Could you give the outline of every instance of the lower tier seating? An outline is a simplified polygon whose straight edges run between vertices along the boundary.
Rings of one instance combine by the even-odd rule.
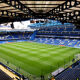
[[[0,80],[15,80],[13,79],[4,72],[1,70],[0,71]]]
[[[47,44],[56,45],[67,46],[71,47],[75,47],[80,48],[80,40],[74,39],[60,39],[48,38],[35,38],[35,40],[32,40],[35,42]]]
[[[62,72],[55,76],[55,80],[80,80],[80,61],[79,61],[74,64],[69,68],[68,68]],[[76,65],[75,66],[75,64],[76,64]],[[74,67],[73,68],[73,66],[74,66]]]
[[[0,36],[0,41],[3,40],[14,40],[25,39],[29,39],[32,34],[31,32],[9,32],[5,33],[1,33]]]

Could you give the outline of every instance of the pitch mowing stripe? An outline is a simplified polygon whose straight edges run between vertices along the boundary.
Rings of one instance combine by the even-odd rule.
[[[6,60],[16,65],[14,66],[21,67],[23,70],[29,71],[32,74],[32,71],[31,70],[37,71],[36,72],[39,71],[39,70],[33,67],[31,67],[31,65],[26,65],[26,64],[20,61],[13,58],[13,57],[9,57],[9,56],[5,55],[2,53],[4,57],[1,57],[4,58],[5,57],[6,58],[7,57],[7,59]],[[3,56],[0,54],[0,56]],[[12,58],[10,59],[10,58]],[[8,59],[9,59],[9,60]],[[24,65],[25,65],[25,66]],[[27,70],[26,69],[27,69]],[[29,70],[30,70],[30,71]]]
[[[62,49],[61,52],[63,51]],[[34,51],[34,53],[35,53],[35,52]]]
[[[64,49],[62,50],[60,49],[59,53],[60,53],[60,51],[62,51],[61,52],[65,50]],[[25,51],[24,50],[20,50],[20,48],[17,48],[21,51]],[[11,48],[12,48],[12,47],[11,46]],[[68,49],[68,48],[67,47],[67,49]],[[34,51],[34,53],[35,53],[35,52]],[[57,51],[57,53],[58,53],[58,52]]]
[[[26,71],[32,74],[34,74],[39,76],[41,74],[42,70],[44,74],[50,73],[51,72],[51,68],[50,67],[53,66],[54,69],[56,69],[57,67],[54,68],[54,64],[56,66],[56,63],[60,62],[60,65],[63,65],[63,59],[69,59],[67,58],[68,56],[73,54],[72,51],[74,51],[74,54],[75,52],[78,52],[79,49],[76,49],[74,50],[74,48],[70,48],[68,49],[66,47],[60,47],[60,46],[58,46],[59,47],[59,49],[58,48],[57,49],[54,49],[56,46],[53,46],[53,50],[52,49],[51,50],[47,48],[51,48],[52,46],[49,45],[49,47],[48,46],[47,44],[46,46],[44,45],[44,49],[45,49],[44,51],[41,51],[39,49],[43,47],[43,44],[41,45],[41,44],[37,44],[37,46],[40,46],[40,47],[37,47],[38,50],[35,51],[33,49],[30,48],[34,47],[34,43],[30,43],[30,44],[29,43],[24,43],[24,45],[21,45],[24,46],[25,45],[26,47],[29,47],[30,49],[29,49],[29,52],[27,54],[25,53],[26,51],[24,51],[24,53],[22,53],[23,51],[20,51],[20,49],[21,47],[20,46],[17,46],[15,47],[14,45],[13,48],[10,48],[10,46],[7,47],[8,44],[6,44],[6,47],[5,46],[2,46],[0,45],[2,48],[4,48],[4,50],[2,49],[2,50],[0,50],[2,52],[6,55],[13,58],[10,58],[12,63],[13,62],[13,64],[15,64],[16,66],[18,66],[18,64],[20,63],[21,67]],[[6,52],[5,48],[8,49],[12,50],[13,52],[14,50],[20,53],[19,54],[16,53],[16,54],[12,54],[10,52]],[[53,54],[49,52],[52,52],[53,51],[54,52],[54,50],[56,50],[56,52],[59,50],[61,51],[55,54],[54,53]],[[38,56],[34,55],[34,53],[39,55]],[[26,46],[26,44],[29,44],[30,46]],[[14,49],[18,47],[18,50]],[[14,60],[15,60],[15,62],[17,62],[17,63],[14,63]],[[14,43],[10,43],[9,45]],[[19,45],[19,44],[16,44],[16,45]],[[44,52],[44,53],[41,53],[41,52]],[[68,60],[65,61],[68,62]],[[24,64],[22,64],[22,61]],[[32,44],[33,46],[30,45]],[[24,47],[22,49],[24,49]],[[31,53],[32,51],[33,53]],[[67,55],[65,56],[65,54]],[[76,50],[78,50],[76,51]],[[16,54],[18,54],[16,55]],[[5,58],[5,57],[3,56]],[[18,61],[20,61],[18,62]],[[36,44],[35,44],[36,45]],[[11,45],[12,46],[12,45]],[[36,47],[36,46],[35,46]],[[43,50],[43,49],[42,49]],[[60,49],[61,49],[61,50]],[[5,50],[5,51],[4,50]],[[34,52],[33,52],[34,51]],[[36,52],[36,53],[35,52]],[[70,54],[71,53],[71,54]],[[28,55],[29,54],[29,55]],[[42,56],[41,56],[42,55]],[[7,58],[6,58],[7,59]],[[12,61],[13,60],[13,61]],[[21,62],[21,63],[20,62]]]
[[[26,52],[24,51],[28,51],[28,49],[26,49],[14,46],[4,45],[2,46],[8,48],[9,48],[21,51]]]
[[[13,51],[9,49],[7,49],[5,48],[6,51],[14,54],[15,53],[16,55],[15,51]],[[39,55],[42,57],[43,57],[43,55]],[[4,51],[4,48],[3,49]],[[23,54],[22,53],[22,55],[23,55]],[[25,54],[24,53],[24,55],[25,55]],[[60,53],[60,55],[61,55],[61,54]],[[63,55],[63,54],[62,53],[62,55]]]
[[[25,49],[29,49],[31,48],[26,46],[28,45],[20,45],[12,44],[9,46],[13,46],[23,48]],[[31,45],[32,48],[31,49],[37,49],[37,47],[32,47]]]
[[[26,47],[23,47],[19,45],[19,46],[16,45],[16,46],[11,46],[11,45],[3,45],[3,46],[6,46],[9,47],[10,46],[10,48],[14,48],[20,50],[20,51],[29,51],[29,50],[32,50],[33,51],[32,49],[34,48],[32,48],[30,49],[30,48],[27,49]],[[41,49],[39,48],[38,52],[40,50],[40,51],[46,51],[46,49]],[[53,49],[52,50],[60,49],[61,50],[61,48],[58,47]],[[37,50],[37,48],[36,49],[34,49],[34,51]],[[48,51],[49,49],[47,49]],[[51,49],[50,50],[51,51]],[[19,46],[20,46],[20,47]],[[66,48],[67,48],[67,47]],[[28,49],[29,49],[29,50]]]
[[[5,47],[5,45],[2,47],[10,49],[8,50],[9,52],[11,48],[11,52],[21,53],[20,52],[27,54],[28,51],[30,54],[32,53],[36,54],[37,52],[36,51],[32,51],[28,49],[25,49],[17,47],[14,46],[14,47],[6,45]]]
[[[15,53],[13,51],[7,50],[5,51],[10,51],[10,53]],[[21,55],[23,55],[22,53]]]
[[[15,59],[17,58],[13,58],[15,57],[11,54],[11,55],[7,53],[5,52],[7,51],[3,51],[3,52],[0,52],[0,56],[4,59],[6,59],[6,61],[9,61],[14,63],[15,64],[17,64],[18,67],[20,64],[21,62],[21,64],[24,63],[18,60]],[[18,61],[19,64],[15,63],[17,62]],[[4,52],[5,54],[2,53]]]
[[[24,53],[25,56],[24,57],[27,56],[28,56],[30,55],[26,53],[28,52],[23,51],[22,53],[20,48],[20,50],[18,49],[17,51],[14,47],[14,49],[10,47],[6,46],[4,46],[0,48],[1,50],[5,50],[7,52],[18,55],[19,57],[21,53],[22,54]],[[22,57],[24,56],[20,56]],[[25,54],[26,54],[27,55],[25,55]]]
[[[12,49],[13,49],[11,45],[11,47],[5,46],[2,47],[7,47],[2,49],[4,50],[5,49],[7,51],[14,54],[15,53],[19,54],[21,51],[25,51],[20,49],[18,48],[19,51],[14,51],[16,50],[14,46],[14,50],[9,50]],[[30,53],[33,53],[33,52],[30,51]],[[34,53],[38,53],[39,52],[34,52]],[[7,48],[9,49],[6,49]],[[19,56],[20,56],[21,55],[19,55]]]
[[[10,48],[8,45],[5,47],[9,48],[16,49],[20,51],[24,51],[22,52],[27,51],[27,50],[21,48],[15,47],[10,46]],[[63,49],[62,51],[60,48],[60,51],[58,50],[57,54],[59,52],[61,51],[61,52],[65,50]],[[46,51],[45,48],[44,51]],[[43,57],[43,55],[40,56]],[[8,51],[10,51],[9,49]],[[67,47],[67,49],[68,49],[68,48]],[[11,52],[12,52],[12,51],[11,50]],[[13,50],[13,52],[14,52],[14,51]],[[35,53],[35,52],[34,51],[34,53]]]
[[[43,50],[45,47],[42,46],[42,47],[41,46],[39,47],[39,45],[36,46],[35,45],[30,45],[29,43],[28,47],[27,47],[27,45],[26,45],[27,43],[24,44],[19,44],[19,43],[18,44],[13,44],[12,43],[8,45],[15,45],[15,46],[20,46],[20,47],[23,47],[23,46],[28,48],[29,47],[30,48],[30,47],[33,47],[34,50],[34,47],[37,48],[39,47],[40,49],[42,48]],[[49,49],[53,49],[52,46],[50,45],[51,47],[49,48],[49,46],[48,47]],[[32,43],[32,44],[34,44]],[[40,47],[41,47],[41,48]],[[55,48],[55,47],[54,47]],[[56,48],[57,48],[57,47]]]
[[[49,48],[53,47],[57,47],[59,46],[55,46],[46,44],[39,43],[29,42],[25,42],[23,43],[17,43],[19,46],[19,44],[24,45],[31,47],[32,46],[45,48],[46,47],[48,48],[51,47]],[[12,43],[11,42],[11,44],[12,44]],[[34,44],[34,45],[33,46],[33,44]],[[42,47],[42,45],[43,45],[43,46]],[[45,47],[44,46],[45,44]]]
[[[28,66],[27,65],[27,67],[28,67]],[[30,66],[29,65],[29,67],[30,67]],[[34,69],[33,68],[33,70],[34,70]],[[35,71],[36,71],[36,70],[35,69]]]
[[[20,49],[20,50],[18,49],[17,51],[15,48],[13,49],[12,47],[8,47],[6,46],[6,48],[10,49],[8,51],[10,51],[11,48],[11,52],[10,53],[14,53],[15,50],[18,56],[25,57],[27,55],[27,56],[30,56],[29,54],[31,54],[33,52],[29,50],[29,53],[27,52],[27,49],[26,52]],[[36,52],[34,52],[35,54],[33,54],[33,56],[35,55],[36,57],[38,54],[36,54]],[[21,56],[21,55],[25,55],[25,56]],[[21,54],[20,54],[21,53]],[[27,53],[28,53],[28,54]]]
[[[24,48],[27,47],[27,45],[22,45],[22,44],[16,45],[16,44],[10,44],[14,46],[15,45],[16,46],[22,47]],[[38,47],[35,46],[28,46],[28,48],[32,47],[32,49],[37,49]],[[44,49],[42,46],[40,49]],[[53,49],[53,48],[48,48],[48,49]],[[24,46],[24,47],[23,47]],[[57,48],[57,47],[56,47]]]
[[[16,51],[11,50],[7,48],[0,47],[0,51],[1,50],[12,53],[12,54],[16,54]]]
[[[44,47],[44,44],[40,44],[39,42],[37,46],[34,45],[32,46],[31,43],[28,45],[29,47],[37,47],[37,48],[43,48],[43,49],[46,47],[46,48],[59,47],[59,48],[63,48],[62,46],[47,45],[47,44],[45,44],[46,46]],[[43,46],[38,46],[38,45],[43,45]],[[26,45],[27,46],[26,43],[24,45]],[[34,43],[32,43],[33,45]],[[36,43],[35,43],[36,44]],[[22,44],[23,45],[23,44]]]

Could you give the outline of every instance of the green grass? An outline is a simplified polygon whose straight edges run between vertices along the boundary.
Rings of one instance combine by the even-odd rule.
[[[64,64],[64,59],[66,64],[67,63],[70,62],[68,61],[72,59],[73,55],[80,52],[80,49],[67,47],[63,46],[56,46],[44,44],[29,42],[16,42],[14,43],[0,44],[0,57],[11,63],[16,66],[19,67],[25,71],[33,75],[40,76],[42,74],[46,75],[55,70],[58,68],[57,63],[59,66],[63,66]]]

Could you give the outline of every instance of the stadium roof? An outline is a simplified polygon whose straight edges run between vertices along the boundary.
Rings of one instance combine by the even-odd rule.
[[[11,21],[22,20],[34,18],[45,18],[54,19],[62,21],[74,21],[72,22],[80,20],[80,0],[0,0],[0,22],[4,22],[8,21],[6,22]]]

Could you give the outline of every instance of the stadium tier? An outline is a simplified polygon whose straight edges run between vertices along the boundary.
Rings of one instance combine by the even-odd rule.
[[[36,37],[41,37],[54,38],[64,38],[65,40],[65,38],[69,39],[70,38],[75,39],[75,38],[79,39],[80,37],[80,30],[78,28],[77,30],[75,26],[73,26],[69,25],[71,26],[68,26],[64,27],[66,26],[62,27],[63,26],[56,27],[56,26],[52,28],[52,27],[47,28],[43,28],[38,31]]]
[[[80,80],[80,61],[78,61],[72,65],[68,68],[63,71],[59,74],[55,76],[55,80]]]
[[[47,44],[55,45],[59,45],[64,46],[73,47],[80,48],[80,40],[72,39],[60,39],[48,38],[35,38],[35,40],[32,40],[35,42]]]
[[[45,22],[33,23],[30,25],[28,26],[32,28],[36,28],[47,27],[54,27],[55,25],[60,26],[61,25],[62,27],[62,23],[59,21],[48,20],[48,21],[44,23]],[[65,26],[70,24],[71,23],[67,24],[64,24]]]
[[[4,32],[0,34],[0,41],[3,40],[22,40],[29,39],[32,33],[33,32],[5,32],[7,33]]]
[[[0,71],[0,79],[3,80],[14,80],[10,77],[5,73],[1,70]]]
[[[3,80],[24,80],[24,79],[28,80],[28,78],[26,78],[22,75],[15,71],[11,69],[2,63],[0,61],[0,79]],[[10,63],[8,62],[7,62],[8,64]]]

